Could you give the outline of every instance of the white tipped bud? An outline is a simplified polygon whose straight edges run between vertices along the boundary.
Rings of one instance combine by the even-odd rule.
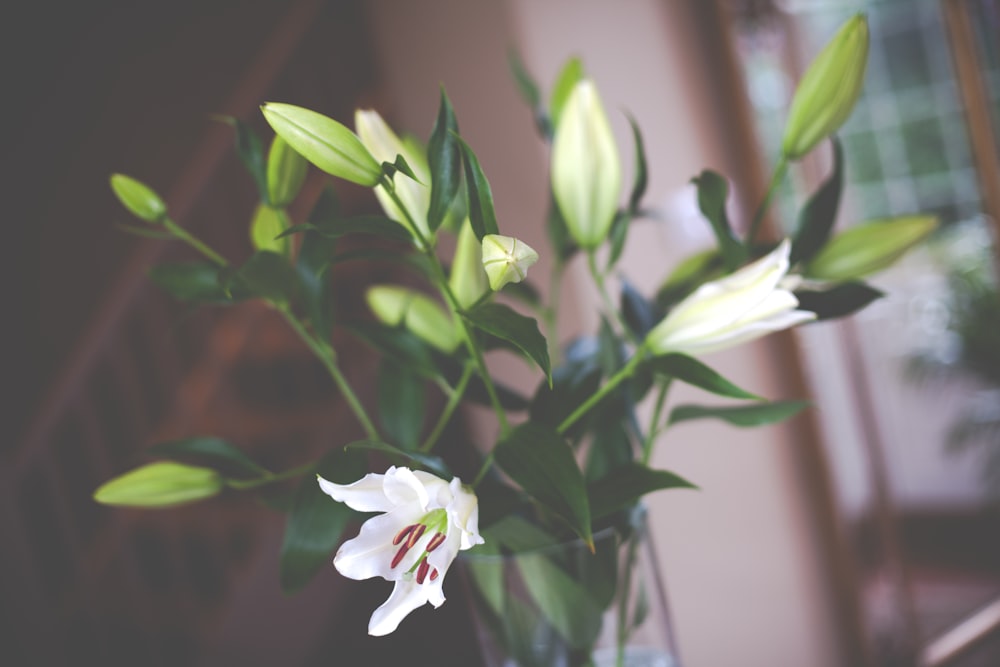
[[[539,257],[538,253],[524,242],[512,237],[491,234],[483,237],[482,246],[483,266],[486,272],[490,286],[494,291],[498,291],[509,282],[521,282],[526,276],[528,268],[538,261]]]

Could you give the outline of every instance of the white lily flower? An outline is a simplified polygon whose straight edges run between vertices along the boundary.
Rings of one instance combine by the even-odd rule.
[[[432,474],[403,467],[391,467],[383,474],[370,474],[349,485],[334,484],[320,477],[318,481],[322,490],[333,498],[360,512],[382,512],[364,523],[357,537],[344,543],[335,556],[334,565],[343,576],[359,580],[378,576],[396,582],[391,595],[373,614],[369,623],[369,635],[380,636],[392,633],[410,612],[428,602],[437,608],[445,602],[441,584],[458,552],[484,542],[478,531],[478,498],[465,488],[457,477],[448,482]]]
[[[673,308],[663,320],[648,333],[647,348],[656,355],[672,352],[697,355],[730,347],[816,318],[816,314],[808,311],[797,310],[798,300],[789,290],[785,281],[789,266],[790,242],[786,239],[771,253],[724,278],[704,284]]]

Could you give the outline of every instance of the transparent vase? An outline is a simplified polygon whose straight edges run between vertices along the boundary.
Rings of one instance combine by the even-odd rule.
[[[664,587],[648,530],[645,510],[638,506],[617,526],[602,530],[594,535],[594,554],[580,539],[511,553],[463,555],[462,560],[485,667],[680,667],[671,627]]]

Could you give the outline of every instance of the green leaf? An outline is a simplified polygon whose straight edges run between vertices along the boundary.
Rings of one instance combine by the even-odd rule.
[[[419,180],[414,172],[402,154],[397,154],[393,166],[396,170],[412,180],[423,185]]]
[[[360,451],[379,452],[391,458],[396,458],[408,463],[412,466],[426,469],[449,481],[453,476],[446,464],[438,457],[417,452],[403,450],[383,442],[371,440],[363,440],[350,443],[344,447],[349,451]]]
[[[295,266],[295,270],[298,276],[300,297],[307,316],[322,340],[329,340],[333,328],[334,304],[332,286],[328,270],[332,263],[332,255],[335,245],[335,239],[327,238],[314,231],[306,231],[303,235]],[[339,208],[335,192],[327,186],[322,192],[309,215],[310,220],[321,222],[336,218]]]
[[[532,400],[530,411],[531,419],[555,427],[573,412],[576,408],[600,387],[601,371],[595,361],[588,360],[574,363],[567,363],[554,369],[552,385],[541,383]],[[586,431],[596,412],[592,411],[569,430],[568,437],[575,438]]]
[[[658,313],[654,304],[648,300],[630,283],[622,278],[621,283],[620,306],[623,320],[638,340],[643,340],[649,332],[663,316]]]
[[[308,168],[308,162],[281,137],[276,135],[269,150],[266,175],[267,179],[268,201],[272,207],[283,208],[292,203],[297,196],[304,182]]]
[[[288,225],[287,216],[283,210],[274,208],[261,202],[257,208],[251,223],[250,236],[254,249],[259,251],[266,250],[286,256],[291,252],[290,240],[284,237],[283,233]]]
[[[307,475],[298,486],[292,501],[292,506],[288,516],[280,556],[280,579],[282,588],[287,594],[299,590],[315,576],[321,568],[331,562],[333,552],[341,540],[343,530],[358,515],[343,503],[337,502],[322,491],[315,477]],[[329,481],[340,484],[347,484],[359,480],[366,472],[365,457],[360,454],[336,450],[322,459],[317,466],[317,473]]]
[[[480,242],[486,234],[499,234],[490,185],[474,152],[461,138],[455,135],[462,152],[464,171],[468,197],[468,211],[471,224],[477,238]]]
[[[593,520],[597,520],[633,504],[646,494],[663,489],[678,488],[696,489],[697,487],[679,476],[671,472],[651,469],[637,462],[630,462],[613,470],[607,475],[587,486]]]
[[[401,365],[426,378],[436,378],[438,372],[433,362],[429,346],[407,330],[399,327],[391,327],[369,322],[353,322],[343,324],[351,332],[376,350],[383,356],[390,358]]]
[[[765,400],[758,396],[737,386],[703,363],[687,355],[676,353],[652,358],[648,363],[654,371],[680,380],[691,385],[722,396],[754,400]]]
[[[261,476],[269,474],[267,470],[252,460],[238,448],[226,441],[215,437],[201,436],[155,444],[145,451],[150,456],[173,459],[191,459],[209,466],[223,473],[233,469],[254,476]]]
[[[518,556],[516,563],[524,579],[528,592],[550,623],[569,644],[578,649],[587,649],[592,645],[600,630],[602,611],[581,584],[546,557],[540,554]]]
[[[826,244],[830,237],[836,219],[844,181],[843,166],[843,149],[836,136],[831,136],[834,153],[834,162],[833,171],[829,177],[809,200],[800,212],[797,229],[792,244],[789,261],[793,265],[801,261],[809,261]]]
[[[526,69],[519,55],[515,50],[511,49],[508,54],[508,63],[519,92],[523,100],[533,109],[537,108],[541,105],[539,89],[536,83]]]
[[[633,134],[635,146],[635,171],[632,190],[630,194],[628,210],[633,216],[639,213],[641,200],[645,193],[648,183],[648,176],[646,156],[643,138],[639,127],[635,119],[629,113],[628,118]]]
[[[496,463],[538,503],[566,520],[571,528],[593,547],[590,512],[583,477],[569,446],[552,427],[529,421],[514,428],[504,439],[497,443],[494,451]]]
[[[610,248],[606,265],[609,269],[615,265],[619,260],[624,249],[627,238],[627,233],[633,217],[627,212],[619,211],[615,216],[609,231],[609,238]]]
[[[549,113],[553,127],[557,127],[564,107],[575,86],[585,76],[582,62],[577,56],[568,60],[560,71],[552,90],[549,107]]]
[[[364,234],[380,236],[388,239],[410,243],[413,237],[407,229],[394,220],[382,215],[360,215],[358,216],[344,217],[314,223],[310,222],[291,226],[280,236],[286,236],[307,231],[314,231],[328,238],[337,238],[350,234]]]
[[[700,210],[710,223],[717,240],[717,243],[727,269],[731,271],[746,261],[747,256],[746,249],[734,235],[729,222],[725,207],[728,194],[728,185],[726,180],[716,172],[709,170],[704,170],[700,175],[692,179],[698,190],[698,202]]]
[[[459,130],[454,111],[442,85],[439,110],[430,139],[427,152],[431,179],[431,193],[427,216],[428,225],[432,233],[440,227],[459,189],[462,171],[460,150],[456,140]]]
[[[799,301],[799,309],[817,313],[817,320],[827,320],[847,316],[864,308],[874,301],[883,297],[884,293],[862,282],[846,282],[823,291],[805,290],[796,290],[795,295]]]
[[[491,525],[484,532],[485,543],[495,543],[515,555],[548,548],[557,545],[560,541],[549,531],[544,529],[537,524],[515,514],[509,514]]]
[[[472,576],[472,580],[484,600],[498,617],[503,617],[505,607],[506,591],[504,583],[504,576],[505,560],[500,556],[498,543],[487,540],[486,543],[478,545],[465,557],[464,562]]]
[[[266,174],[267,170],[262,143],[259,137],[247,124],[240,120],[229,116],[218,116],[217,119],[230,125],[234,130],[237,155],[244,166],[253,179],[257,189],[260,200],[266,203],[270,203]]]
[[[552,381],[551,370],[546,340],[539,330],[537,323],[534,319],[518,313],[506,305],[494,303],[485,303],[469,311],[463,313],[463,317],[475,327],[509,342],[516,346],[538,364],[546,376],[551,387]]]
[[[230,276],[227,288],[241,287],[252,295],[279,304],[289,304],[295,295],[298,283],[298,276],[286,258],[276,253],[268,251],[261,251],[254,254]]]
[[[379,418],[383,432],[389,439],[405,449],[417,449],[424,421],[425,401],[425,381],[415,373],[389,359],[383,359],[380,368],[378,380],[378,402]]]
[[[149,278],[157,285],[176,298],[185,301],[215,303],[227,303],[233,301],[226,292],[220,280],[220,269],[216,264],[208,262],[186,262],[178,263],[161,264],[149,270]]]
[[[539,308],[542,304],[542,300],[541,295],[537,287],[528,280],[523,280],[520,282],[511,282],[503,287],[502,293],[519,301],[532,308]]]
[[[716,407],[693,405],[681,405],[672,410],[669,420],[669,424],[696,419],[707,418],[717,418],[739,427],[753,427],[780,422],[793,416],[811,404],[806,401],[779,401],[749,405]]]
[[[93,499],[102,504],[146,508],[164,508],[200,500],[217,494],[223,489],[223,479],[215,470],[172,462],[156,462],[139,467],[105,483],[94,492]]]

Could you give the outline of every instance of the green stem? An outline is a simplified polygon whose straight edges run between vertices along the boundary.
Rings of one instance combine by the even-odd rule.
[[[745,245],[749,247],[753,244],[763,220],[764,216],[775,193],[783,180],[788,168],[788,164],[784,156],[781,156],[775,167],[770,184],[764,198],[757,210],[745,239]]]
[[[558,261],[550,275],[550,285],[548,299],[548,305],[542,309],[541,314],[545,328],[549,357],[553,366],[558,363],[560,354],[558,330],[558,310],[564,266],[563,261]]]
[[[647,434],[643,444],[643,456],[642,461],[644,465],[648,465],[651,457],[653,444],[658,433],[658,426],[666,400],[668,391],[672,382],[672,378],[668,377],[659,382],[659,390]]]
[[[228,264],[227,260],[217,253],[211,248],[178,225],[170,219],[166,218],[163,223],[166,229],[178,239],[188,244],[209,259],[221,267],[226,267]]]
[[[487,456],[484,460],[471,485],[472,489],[475,490],[484,477],[494,460],[495,456],[495,450],[491,449]]]
[[[247,480],[226,480],[227,486],[237,490],[247,490],[296,477],[309,472],[315,468],[316,462],[275,474],[268,473],[265,477]]]
[[[624,366],[572,413],[557,427],[557,432],[562,435],[594,406],[619,385],[633,374],[646,355],[644,346],[640,346],[628,363]]]
[[[327,344],[315,338],[310,334],[301,321],[285,308],[281,308],[280,310],[290,325],[313,352],[321,361],[339,389],[364,430],[368,439],[378,441],[380,438],[377,430],[371,421],[360,401],[337,365],[335,351]]]
[[[629,328],[626,326],[606,289],[605,277],[597,265],[596,254],[593,250],[587,253],[589,270],[598,289],[605,308],[609,316],[622,331],[625,337],[634,344],[637,343]]]
[[[621,585],[621,595],[618,602],[617,635],[616,667],[625,667],[625,650],[629,635],[629,610],[632,573],[635,563],[638,535],[633,534],[629,541],[627,561],[624,570]]]
[[[470,364],[466,364],[459,382],[449,395],[449,399],[444,409],[432,431],[418,450],[423,453],[429,452],[434,446],[440,437],[450,420],[452,415],[462,399],[469,381],[475,368]]]

